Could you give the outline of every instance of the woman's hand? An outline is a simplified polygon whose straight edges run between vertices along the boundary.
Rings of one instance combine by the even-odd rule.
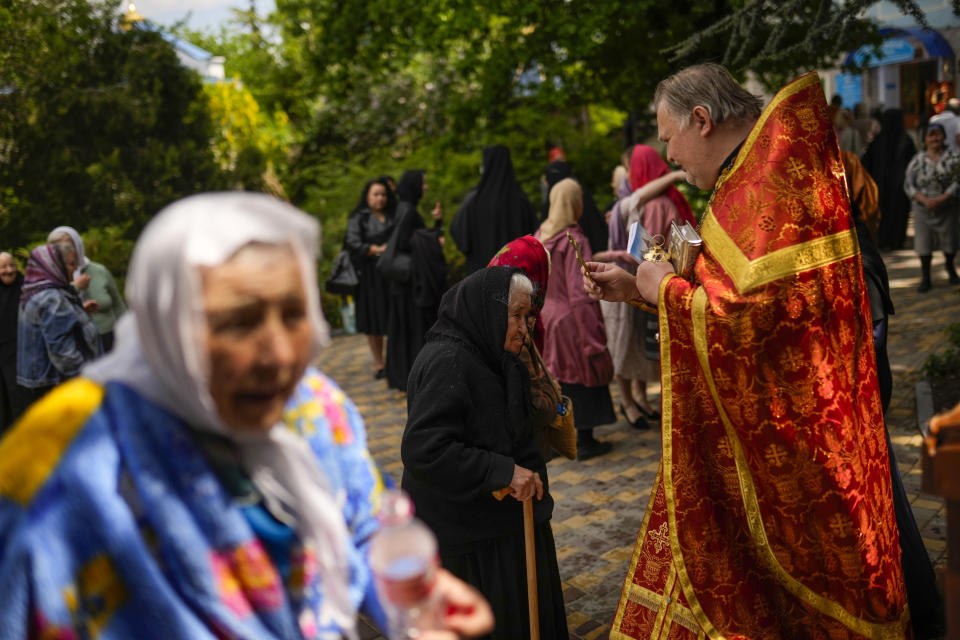
[[[939,196],[931,197],[927,198],[927,202],[926,205],[929,209],[933,210],[937,208],[945,202],[950,196],[950,194],[944,193]]]
[[[88,313],[94,313],[99,311],[100,307],[99,303],[95,300],[91,300],[83,301],[82,305],[83,309]]]
[[[495,621],[491,608],[480,592],[441,567],[438,571],[435,586],[445,603],[445,610],[440,616],[447,630],[425,631],[418,637],[422,640],[458,640],[462,638],[474,638],[488,634],[493,630]]]
[[[536,494],[537,500],[542,499],[543,491],[543,484],[539,474],[528,469],[515,465],[514,470],[513,477],[509,486],[512,491],[512,497],[521,502],[531,498]]]
[[[91,279],[90,275],[84,273],[74,279],[72,285],[78,290],[84,290],[88,288]]]
[[[441,202],[437,201],[434,207],[431,212],[431,215],[434,220],[441,220],[443,213]]]
[[[623,302],[636,299],[638,294],[634,278],[630,273],[615,265],[597,262],[587,262],[586,266],[587,270],[581,269],[585,291],[592,300],[602,300],[614,302],[619,301]]]
[[[368,256],[379,256],[383,254],[386,248],[386,244],[382,244],[378,245],[370,245],[370,248],[368,250]]]

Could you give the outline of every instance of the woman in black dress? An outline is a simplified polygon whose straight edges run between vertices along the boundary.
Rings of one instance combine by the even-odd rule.
[[[914,143],[904,129],[904,115],[902,109],[887,109],[882,116],[882,129],[867,148],[862,158],[862,163],[878,186],[881,215],[879,226],[879,238],[877,244],[881,250],[894,250],[903,248],[905,242],[910,210],[910,201],[904,191],[906,168],[916,151]]]
[[[365,185],[360,202],[348,219],[345,244],[359,273],[359,282],[356,293],[356,323],[358,332],[366,334],[374,362],[375,378],[385,378],[384,337],[388,328],[389,300],[388,283],[376,268],[376,261],[384,251],[394,227],[395,220],[393,194],[388,184],[380,178],[369,182]]]
[[[395,217],[395,229],[388,243],[396,243],[389,253],[409,257],[410,268],[405,279],[388,282],[390,292],[386,370],[386,378],[391,387],[405,392],[410,369],[423,343],[425,334],[435,320],[439,298],[435,291],[441,287],[446,274],[440,243],[442,236],[442,207],[438,201],[430,213],[434,221],[434,228],[428,231],[416,207],[428,189],[424,170],[407,170],[402,175],[396,191],[398,202]]]
[[[529,622],[525,567],[523,501],[532,500],[535,544],[540,638],[568,638],[560,577],[551,525],[553,500],[549,492],[546,466],[530,423],[530,398],[528,373],[518,356],[526,338],[533,285],[519,268],[489,267],[471,274],[443,296],[436,324],[432,327],[411,372],[407,394],[408,418],[400,449],[404,468],[402,485],[414,501],[417,514],[436,532],[443,566],[484,593],[494,611],[496,627],[490,638],[497,640],[522,640],[528,637]],[[491,493],[509,487],[513,494],[499,501]]]

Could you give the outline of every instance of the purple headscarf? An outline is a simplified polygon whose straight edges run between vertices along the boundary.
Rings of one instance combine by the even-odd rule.
[[[625,227],[625,221],[622,219],[620,211],[620,202],[632,193],[628,177],[624,177],[618,187],[617,192],[618,200],[612,208],[609,223],[609,235],[608,250],[612,251],[617,250],[627,250],[628,231]]]
[[[55,288],[62,289],[70,299],[78,305],[82,305],[79,296],[72,287],[69,274],[61,256],[53,245],[42,245],[33,249],[28,260],[20,300],[20,307],[24,308],[29,299],[44,290]]]

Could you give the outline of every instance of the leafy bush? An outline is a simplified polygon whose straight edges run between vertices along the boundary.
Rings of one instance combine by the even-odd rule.
[[[944,331],[948,338],[948,346],[945,351],[931,354],[924,363],[923,372],[927,378],[945,378],[960,375],[960,323],[952,323],[946,327]]]

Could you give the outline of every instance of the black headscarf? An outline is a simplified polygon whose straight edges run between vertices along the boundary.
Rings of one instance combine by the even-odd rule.
[[[596,204],[591,192],[581,184],[583,192],[583,209],[579,223],[590,244],[592,252],[596,253],[607,249],[608,239],[608,227]],[[547,184],[546,198],[542,206],[541,223],[547,219],[549,212],[549,192],[557,183],[566,178],[572,178],[579,183],[567,161],[556,160],[547,165],[544,174]]]
[[[483,174],[477,188],[467,196],[453,220],[450,231],[458,247],[467,257],[466,268],[469,273],[485,267],[500,248],[515,238],[532,233],[536,227],[536,218],[533,208],[514,175],[509,149],[501,144],[483,148]]]
[[[417,169],[415,170],[406,170],[402,175],[396,189],[396,196],[399,201],[407,202],[416,207],[423,195],[423,186],[425,170]]]
[[[446,292],[441,299],[437,321],[427,334],[425,341],[448,340],[460,343],[478,354],[489,368],[503,377],[507,396],[507,407],[513,431],[517,438],[524,435],[523,428],[527,418],[530,404],[529,381],[527,371],[517,356],[504,349],[508,316],[509,288],[512,275],[523,270],[511,267],[488,267],[473,273]]]
[[[18,272],[13,283],[8,285],[0,281],[0,356],[4,357],[11,356],[15,357],[16,353],[17,328],[21,288],[23,283],[23,275]],[[13,345],[12,349],[4,348],[8,345]],[[8,349],[12,353],[5,353]]]

